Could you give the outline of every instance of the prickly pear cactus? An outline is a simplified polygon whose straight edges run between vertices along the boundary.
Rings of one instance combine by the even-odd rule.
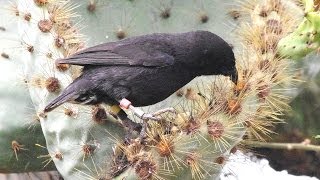
[[[44,106],[50,102],[65,86],[71,82],[73,69],[67,66],[56,66],[54,60],[65,56],[77,50],[83,46],[80,36],[76,31],[75,27],[71,24],[70,19],[75,14],[71,11],[74,6],[67,2],[63,1],[17,1],[16,10],[21,14],[29,14],[30,22],[22,18],[19,22],[19,26],[21,41],[26,43],[32,50],[28,48],[20,52],[20,58],[24,63],[24,69],[28,83],[29,91],[34,105],[37,112],[42,112]],[[49,153],[48,157],[52,159],[57,166],[59,171],[66,177],[72,179],[76,179],[80,172],[91,171],[92,173],[99,172],[113,152],[113,144],[119,139],[123,139],[124,131],[116,121],[109,120],[106,110],[103,106],[85,107],[66,104],[61,108],[52,113],[48,114],[40,113],[40,120],[42,129],[47,141],[46,145]]]
[[[197,1],[191,0],[186,0],[182,1],[176,0],[164,0],[160,1],[156,0],[152,0],[148,1],[144,0],[127,0],[119,1],[113,0],[109,1],[97,0],[83,0],[81,1],[71,0],[80,6],[75,10],[81,15],[83,23],[88,27],[96,27],[94,28],[84,28],[80,31],[88,37],[88,44],[91,45],[103,42],[117,40],[132,36],[140,35],[157,32],[167,32],[171,33],[176,32],[183,32],[195,30],[207,30],[218,34],[227,40],[231,40],[230,34],[234,28],[233,18],[228,15],[228,8],[232,8],[229,3],[224,3],[219,0],[201,0]],[[93,34],[96,36],[88,36]]]
[[[41,148],[35,145],[37,144],[45,146],[45,140],[40,125],[39,118],[31,100],[23,69],[23,61],[17,58],[20,51],[21,44],[18,35],[16,22],[12,19],[16,17],[8,14],[8,10],[1,8],[0,11],[0,70],[1,74],[0,79],[0,97],[1,101],[0,106],[0,173],[21,172],[38,171],[51,170],[55,168],[53,163],[46,165],[48,158],[45,157],[48,153],[47,149]],[[6,1],[0,1],[0,6],[8,8]],[[40,155],[44,155],[43,159]]]
[[[292,59],[300,59],[312,52],[318,49],[320,45],[320,36],[318,30],[320,26],[320,15],[319,8],[320,6],[319,1],[308,0],[304,0],[305,11],[303,20],[297,28],[289,35],[285,38],[281,39],[278,45],[278,48],[281,55],[286,56]]]
[[[71,179],[217,179],[221,169],[230,155],[243,138],[257,139],[262,140],[271,133],[270,127],[275,123],[283,121],[280,116],[289,108],[288,103],[290,99],[289,92],[295,85],[299,76],[292,61],[285,56],[279,56],[277,47],[280,40],[289,35],[303,16],[302,8],[291,1],[273,0],[239,2],[230,7],[230,2],[206,0],[194,1],[190,0],[182,1],[177,0],[151,1],[142,0],[122,1],[115,0],[105,1],[87,0],[75,1],[53,0],[18,0],[16,4],[12,3],[10,11],[18,23],[21,50],[17,56],[23,69],[33,104],[39,116],[49,155],[64,178]],[[146,139],[125,138],[126,130],[119,121],[108,114],[108,107],[66,104],[47,114],[42,113],[43,108],[80,73],[78,68],[64,65],[55,66],[55,59],[65,57],[89,45],[155,32],[184,32],[199,29],[208,30],[221,36],[234,46],[239,74],[239,82],[235,85],[226,77],[198,77],[164,101],[142,109],[152,112],[167,107],[175,108],[175,113],[162,114],[160,122],[148,122]],[[132,116],[132,120],[140,121]],[[85,39],[80,32],[86,35]]]

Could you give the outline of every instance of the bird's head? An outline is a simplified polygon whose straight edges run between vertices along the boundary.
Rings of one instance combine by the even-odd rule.
[[[195,66],[198,68],[202,75],[222,75],[229,76],[234,83],[237,83],[238,77],[238,73],[236,67],[236,62],[232,48],[228,43],[218,36],[210,32],[206,31],[197,31],[197,47],[196,45],[197,52],[197,60]]]
[[[84,79],[78,78],[73,82],[56,98],[45,107],[44,112],[49,112],[66,102],[71,102],[75,104],[93,105],[96,104],[100,103],[96,94],[94,93],[93,88],[94,87],[92,82]]]

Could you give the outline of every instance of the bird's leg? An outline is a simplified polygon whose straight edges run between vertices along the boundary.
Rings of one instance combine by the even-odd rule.
[[[153,119],[155,118],[151,115],[146,113],[140,109],[133,106],[130,101],[124,98],[118,103],[120,103],[120,107],[124,109],[129,109],[137,116],[143,120],[143,124],[140,133],[140,140],[143,141],[143,140],[146,136],[147,122],[150,119],[157,120],[159,119]]]
[[[142,128],[140,124],[132,121],[132,120],[128,118],[126,113],[117,105],[115,105],[111,107],[111,111],[117,115],[117,116],[121,121],[124,127],[127,127],[129,130],[129,132],[136,131],[140,133],[141,129]]]
[[[118,103],[120,103],[120,107],[123,109],[130,109],[134,114],[140,118],[145,121],[145,120],[149,120],[149,119],[157,121],[161,119],[156,117],[152,114],[148,114],[143,111],[140,109],[133,106],[130,101],[124,98],[125,99],[123,99]]]
[[[148,123],[148,120],[155,120],[157,121],[161,119],[157,117],[155,117],[167,112],[177,113],[176,112],[174,108],[166,108],[158,111],[152,114],[148,114],[143,111],[140,109],[133,106],[130,101],[124,98],[118,103],[120,103],[120,107],[124,109],[129,109],[137,116],[143,120],[143,123],[142,128],[140,134],[140,139],[142,140],[144,139],[146,135],[146,131]]]
[[[175,109],[173,108],[168,108],[162,109],[158,111],[154,112],[156,113],[148,114],[146,113],[140,109],[133,106],[130,101],[124,98],[118,103],[120,103],[120,107],[124,109],[129,109],[137,116],[143,120],[155,120],[157,121],[161,119],[157,117],[155,117],[167,112],[176,113]]]
[[[164,108],[166,109],[162,109],[151,114],[145,114],[143,115],[148,115],[154,118],[155,117],[167,112],[170,112],[176,114],[176,112],[174,108]],[[147,123],[149,119],[150,118],[144,119],[142,117],[143,123],[144,121],[140,134],[140,139],[143,140],[146,136],[146,131],[148,123]]]

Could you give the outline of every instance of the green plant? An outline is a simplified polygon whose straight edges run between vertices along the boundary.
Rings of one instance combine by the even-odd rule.
[[[292,59],[300,59],[319,48],[319,42],[320,38],[318,30],[320,25],[319,2],[311,0],[304,0],[303,2],[305,7],[304,16],[303,20],[297,28],[291,33],[286,37],[281,40],[278,45],[279,53],[284,56],[286,56]]]
[[[0,82],[0,97],[1,101],[0,108],[0,152],[0,172],[2,173],[53,170],[55,167],[52,163],[46,166],[46,158],[40,158],[39,156],[48,154],[47,150],[34,145],[36,144],[45,145],[45,139],[42,132],[37,114],[30,97],[26,81],[26,77],[23,70],[23,60],[16,57],[20,50],[20,40],[17,35],[18,31],[15,22],[5,9],[0,9],[0,40],[0,69],[1,73]],[[0,1],[0,6],[6,6],[8,2]]]

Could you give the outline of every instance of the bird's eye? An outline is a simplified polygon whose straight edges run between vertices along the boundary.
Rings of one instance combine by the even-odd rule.
[[[96,102],[97,98],[95,95],[91,94],[84,94],[80,95],[77,99],[74,100],[77,102],[81,104],[94,104]]]
[[[82,96],[84,97],[80,97],[79,100],[82,101],[82,102],[87,100],[89,96]]]
[[[87,94],[82,94],[78,96],[74,101],[80,103],[84,102],[88,100],[90,96]]]

